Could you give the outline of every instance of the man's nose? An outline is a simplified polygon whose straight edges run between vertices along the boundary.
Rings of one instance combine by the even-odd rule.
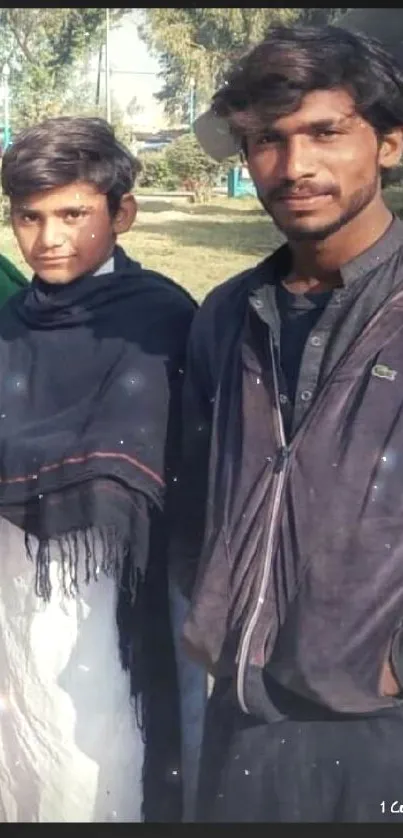
[[[281,166],[281,173],[284,179],[292,182],[304,177],[312,177],[315,173],[316,164],[314,151],[308,137],[303,137],[294,137],[285,144],[282,151]]]

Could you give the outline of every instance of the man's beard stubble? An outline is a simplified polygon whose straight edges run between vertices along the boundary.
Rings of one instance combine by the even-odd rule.
[[[376,175],[373,181],[369,184],[359,189],[351,196],[349,204],[337,219],[325,225],[316,227],[315,229],[304,229],[299,226],[298,223],[294,226],[289,226],[281,225],[273,214],[271,209],[272,201],[270,194],[265,196],[258,193],[258,199],[265,210],[272,218],[274,222],[281,232],[289,239],[295,241],[322,241],[337,232],[360,214],[371,202],[375,197],[378,187],[378,175]],[[301,221],[303,225],[303,219]]]

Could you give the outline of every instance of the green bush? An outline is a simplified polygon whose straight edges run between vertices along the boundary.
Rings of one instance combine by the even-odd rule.
[[[212,195],[213,188],[216,183],[222,168],[220,164],[213,160],[205,154],[193,134],[188,133],[182,136],[170,144],[165,151],[166,160],[170,171],[179,180],[181,187],[189,191],[196,201],[208,201]]]
[[[144,153],[139,153],[138,157],[143,167],[138,179],[138,185],[141,187],[152,187],[169,191],[173,191],[179,187],[179,179],[172,173],[166,155],[166,150],[145,151]]]

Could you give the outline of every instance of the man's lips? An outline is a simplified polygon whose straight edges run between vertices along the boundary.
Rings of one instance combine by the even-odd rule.
[[[315,192],[309,191],[304,191],[299,191],[283,193],[280,193],[274,196],[274,200],[280,200],[284,201],[293,200],[305,200],[317,198],[326,196],[330,194],[329,190],[323,190]]]
[[[303,207],[307,208],[311,205],[329,198],[332,197],[331,192],[305,193],[297,193],[289,194],[275,198],[275,203],[281,203],[291,207]]]

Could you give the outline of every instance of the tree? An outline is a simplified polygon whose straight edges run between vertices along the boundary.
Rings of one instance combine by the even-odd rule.
[[[343,9],[277,9],[269,8],[251,9],[229,8],[177,9],[166,8],[160,9],[151,8],[144,11],[143,19],[139,26],[139,33],[154,53],[159,57],[164,85],[157,97],[164,103],[167,115],[186,118],[189,100],[190,81],[193,77],[197,83],[197,101],[200,109],[206,105],[213,92],[222,80],[230,64],[263,37],[271,26],[278,23],[287,24],[304,20],[314,23],[333,21]]]
[[[11,79],[13,99],[12,111],[14,127],[18,129],[48,116],[57,115],[64,111],[66,101],[70,99],[76,76],[75,70],[80,63],[84,66],[91,52],[99,46],[105,36],[105,9],[62,8],[20,9],[0,9],[0,27],[2,34],[0,46],[0,65],[7,61],[11,69]],[[130,9],[115,9],[110,12],[112,25],[116,24]]]

